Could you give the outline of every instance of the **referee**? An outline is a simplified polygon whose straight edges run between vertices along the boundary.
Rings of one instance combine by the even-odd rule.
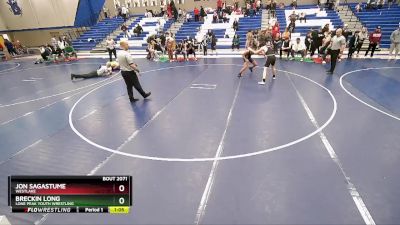
[[[151,92],[146,93],[142,88],[137,75],[139,72],[139,68],[138,70],[137,64],[134,63],[133,60],[132,56],[128,53],[129,46],[127,41],[120,41],[120,46],[123,51],[120,52],[117,57],[119,62],[122,76],[123,77],[126,84],[128,94],[130,102],[134,102],[139,100],[135,99],[133,95],[133,87],[144,97],[142,98],[146,98],[151,95]]]
[[[333,72],[335,68],[337,60],[339,56],[339,55],[343,54],[344,49],[346,45],[346,40],[342,33],[343,32],[341,28],[340,28],[336,30],[336,35],[333,37],[332,37],[330,45],[328,48],[329,50],[330,48],[331,62],[331,68],[326,72],[329,74],[333,74]]]

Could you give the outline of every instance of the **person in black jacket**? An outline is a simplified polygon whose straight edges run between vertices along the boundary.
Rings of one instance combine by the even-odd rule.
[[[352,54],[354,53],[359,42],[361,42],[359,35],[359,31],[356,31],[354,35],[351,38],[349,42],[349,47],[348,58],[352,58]]]
[[[311,55],[312,57],[317,49],[317,51],[319,55],[320,51],[319,49],[321,41],[320,42],[319,34],[318,30],[314,30],[312,27],[310,35],[311,39],[310,53],[310,57]]]
[[[232,29],[233,28],[235,32],[238,30],[239,25],[237,19],[235,19],[235,21],[233,23]]]

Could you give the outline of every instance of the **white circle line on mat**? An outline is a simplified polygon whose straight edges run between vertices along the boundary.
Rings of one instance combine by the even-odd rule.
[[[384,111],[376,107],[369,104],[357,97],[344,87],[343,81],[345,77],[351,74],[362,71],[374,70],[385,69],[400,69],[400,67],[371,67],[373,68],[368,68],[355,70],[347,72],[341,76],[339,82],[342,89],[350,96],[361,103],[370,108],[374,110],[392,118],[400,121],[400,118],[394,115]]]
[[[16,63],[16,66],[14,67],[3,70],[0,70],[0,74],[4,73],[11,70],[15,69],[21,66],[21,64],[20,63]]]
[[[116,81],[122,79],[120,78],[112,81],[101,85],[93,89],[86,93],[78,99],[72,107],[69,113],[69,124],[74,133],[79,136],[82,140],[95,147],[105,151],[124,156],[140,159],[152,160],[157,161],[180,162],[203,162],[221,160],[237,159],[259,155],[275,151],[289,147],[304,141],[312,137],[320,132],[330,124],[335,116],[337,111],[337,102],[334,96],[329,89],[328,89],[314,80],[292,72],[280,70],[278,70],[304,79],[313,83],[321,88],[327,92],[330,96],[332,100],[333,104],[333,109],[331,114],[328,120],[321,126],[317,129],[310,133],[302,137],[288,143],[274,147],[254,152],[220,157],[196,158],[181,158],[159,157],[142,155],[129,153],[115,150],[99,144],[89,139],[78,131],[75,127],[72,118],[73,113],[77,105],[85,98],[92,93],[99,89]],[[169,67],[146,71],[141,73],[146,73],[163,70],[182,67],[193,66],[242,66],[235,64],[201,64],[197,65],[189,65],[185,66]]]

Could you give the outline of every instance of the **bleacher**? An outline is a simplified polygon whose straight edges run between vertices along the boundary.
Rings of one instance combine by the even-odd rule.
[[[358,4],[352,2],[349,6],[353,12],[364,26],[368,28],[368,32],[374,31],[377,26],[381,26],[382,38],[380,48],[390,48],[390,36],[393,31],[398,28],[400,21],[400,7],[397,5],[392,5],[390,9],[385,4],[382,9],[378,9],[374,10],[373,9],[366,11],[365,8],[366,4],[363,4],[363,11],[359,12],[356,12],[355,7]]]
[[[149,36],[157,33],[157,31],[161,31],[166,32],[171,26],[173,22],[173,19],[165,20],[161,17],[157,17],[147,18],[140,16],[128,27],[129,32],[132,36],[128,38],[125,38],[123,32],[121,32],[117,37],[118,42],[122,39],[128,40],[130,47],[130,49],[139,50],[145,50],[147,47],[147,39]],[[142,34],[138,36],[134,36],[133,33],[133,29],[138,25],[136,24],[140,24],[142,26],[143,30]]]
[[[239,19],[239,26],[237,31],[236,32],[240,38],[240,48],[244,48],[245,47],[246,39],[246,35],[249,30],[256,30],[261,28],[261,18],[262,18],[261,14],[250,17],[243,17]]]
[[[73,45],[76,51],[77,50],[91,50],[109,34],[115,30],[117,28],[122,25],[123,21],[124,22],[122,18],[108,18],[101,21],[95,25],[89,28],[91,29],[87,31],[80,36],[80,37],[73,41]],[[90,38],[92,41],[88,41]]]
[[[326,24],[330,24],[331,29],[342,27],[343,23],[339,16],[335,10],[326,10],[328,9],[320,10],[316,5],[299,5],[295,11],[298,16],[303,11],[306,15],[307,22],[302,21],[302,24],[298,19],[296,22],[296,27],[292,35],[292,40],[297,37],[304,39],[304,38],[310,30],[311,28],[318,29],[322,27]],[[293,10],[291,7],[287,7],[284,9],[277,9],[276,13],[278,21],[280,25],[280,32],[283,32],[290,22],[288,19],[289,15],[292,14]]]
[[[192,20],[188,22],[184,22],[183,24],[178,31],[175,36],[176,41],[179,42],[188,37],[195,37],[200,28],[200,27],[203,23],[199,21],[197,22],[193,20],[195,19],[191,19]],[[192,12],[190,12],[192,18],[194,18],[194,13]]]

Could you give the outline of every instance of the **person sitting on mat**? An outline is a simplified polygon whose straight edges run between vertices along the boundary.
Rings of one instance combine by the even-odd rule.
[[[71,74],[71,80],[75,79],[76,78],[81,78],[85,79],[98,77],[107,76],[111,75],[113,70],[113,63],[115,68],[119,67],[118,63],[115,62],[111,63],[112,62],[107,62],[107,64],[105,66],[103,65],[98,68],[100,69],[95,70],[85,74]]]

